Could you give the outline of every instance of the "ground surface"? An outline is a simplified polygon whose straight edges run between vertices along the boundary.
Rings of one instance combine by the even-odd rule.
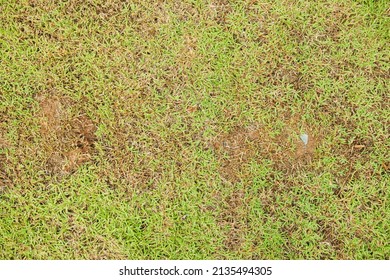
[[[184,1],[38,1],[0,1],[0,259],[351,259],[390,259],[389,158],[389,53],[390,7],[388,1],[354,1],[350,0],[298,1],[291,0],[263,1],[192,0]],[[298,136],[303,132],[310,136],[306,148]]]

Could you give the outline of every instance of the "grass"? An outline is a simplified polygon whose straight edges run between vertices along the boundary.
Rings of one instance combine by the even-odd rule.
[[[0,259],[390,259],[389,156],[389,1],[354,1],[350,0],[298,1],[291,0],[263,1],[192,0],[182,1],[49,1],[0,1]],[[302,133],[309,134],[309,143],[305,148],[298,136]]]

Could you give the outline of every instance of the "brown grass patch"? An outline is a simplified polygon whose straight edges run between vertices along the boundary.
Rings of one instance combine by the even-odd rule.
[[[322,235],[324,239],[323,243],[327,244],[329,246],[335,251],[336,251],[338,256],[336,257],[339,259],[345,259],[345,257],[343,253],[344,244],[343,243],[340,239],[339,232],[340,231],[339,227],[336,222],[332,221],[319,220],[317,223],[319,226],[319,230]]]
[[[1,160],[0,167],[0,194],[1,194],[5,191],[7,187],[10,183],[10,180],[7,174],[4,170],[4,163],[3,165],[4,160],[2,156],[0,156],[0,162]]]
[[[214,150],[220,162],[220,169],[222,178],[233,184],[251,175],[244,168],[253,160],[260,163],[265,160],[270,160],[273,164],[274,168],[286,174],[293,173],[303,169],[310,164],[314,156],[315,150],[319,142],[319,137],[309,129],[306,130],[309,137],[309,141],[306,147],[300,139],[298,130],[293,128],[293,124],[287,124],[280,134],[273,136],[271,129],[263,126],[253,126],[248,128],[242,127],[237,127],[228,133],[216,137],[212,144]]]
[[[5,153],[5,150],[9,148],[9,144],[7,140],[2,135],[1,129],[0,131],[0,194],[4,192],[11,182],[11,178],[10,180],[7,170],[6,172],[6,165],[8,164],[8,160]]]
[[[222,228],[227,227],[229,228],[228,233],[225,239],[224,244],[226,249],[235,251],[241,246],[244,241],[243,236],[247,229],[246,227],[247,221],[247,215],[246,211],[244,207],[245,194],[244,190],[235,190],[224,199],[224,208],[219,217],[218,218],[219,224]]]
[[[133,122],[124,124],[117,123],[115,129],[116,132],[115,137],[107,141],[104,137],[101,142],[102,148],[101,153],[101,157],[105,157],[106,161],[101,163],[106,167],[101,169],[100,174],[101,178],[111,178],[106,182],[113,187],[119,188],[128,194],[132,194],[134,190],[141,191],[153,190],[163,175],[164,167],[160,164],[155,164],[159,159],[165,157],[172,152],[171,147],[165,147],[165,141],[156,134],[144,128],[142,123],[139,123],[137,115],[132,115],[131,118]],[[118,115],[117,118],[120,119],[122,117]]]
[[[250,158],[254,157],[256,150],[250,145],[254,143],[252,143],[250,135],[254,135],[253,133],[244,128],[237,127],[230,133],[225,134],[215,140],[212,144],[215,151],[216,151],[217,155],[221,162],[221,172],[222,178],[227,180],[231,182],[236,182],[239,180],[240,174],[244,165],[248,163]]]
[[[86,162],[90,159],[93,152],[93,145],[96,139],[95,135],[96,127],[92,121],[84,113],[73,117],[70,112],[70,108],[75,105],[69,100],[53,96],[49,97],[40,96],[36,98],[40,103],[40,110],[38,116],[41,128],[40,130],[43,142],[43,147],[47,156],[46,167],[51,173],[60,174],[67,174],[75,171],[78,167]]]
[[[8,147],[9,145],[8,141],[7,141],[3,135],[1,134],[1,130],[0,132],[0,149],[4,149]]]

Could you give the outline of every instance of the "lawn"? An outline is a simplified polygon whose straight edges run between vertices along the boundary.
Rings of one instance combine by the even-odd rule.
[[[286,0],[187,0],[183,1],[51,0],[0,0],[0,259],[390,259],[389,152],[390,2],[386,0],[334,0],[312,1]],[[304,133],[309,137],[306,146],[300,138]]]

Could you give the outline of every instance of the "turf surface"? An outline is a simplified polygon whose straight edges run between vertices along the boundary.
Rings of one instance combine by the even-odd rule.
[[[390,1],[354,1],[350,0],[298,1],[294,0],[260,1],[241,0],[129,1],[72,0],[68,1],[25,1],[0,0],[0,259],[390,259],[389,154],[389,53]],[[305,146],[299,137],[308,134],[308,142]]]

